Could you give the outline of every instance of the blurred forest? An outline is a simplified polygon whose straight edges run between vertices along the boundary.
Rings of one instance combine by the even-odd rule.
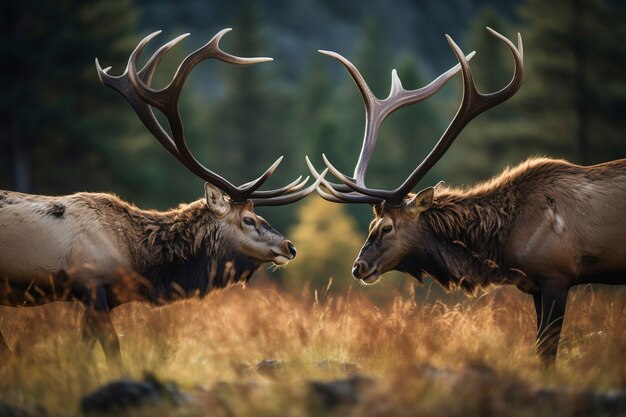
[[[154,85],[165,86],[181,59],[225,26],[235,29],[223,39],[223,49],[241,56],[274,56],[273,63],[241,68],[215,62],[199,64],[185,85],[180,103],[188,140],[199,161],[238,184],[256,177],[281,154],[286,158],[268,185],[282,184],[307,171],[303,157],[308,154],[319,167],[323,151],[345,172],[351,173],[359,152],[364,122],[363,103],[351,79],[337,62],[317,53],[317,49],[336,50],[356,64],[377,96],[385,97],[389,88],[391,69],[396,68],[406,88],[419,88],[456,63],[443,34],[450,34],[466,52],[478,51],[471,63],[481,91],[495,91],[508,83],[513,67],[508,51],[484,29],[487,25],[513,39],[518,30],[524,38],[525,82],[515,98],[474,120],[425,180],[424,187],[442,179],[453,185],[470,185],[533,155],[547,155],[585,164],[626,157],[626,3],[615,0],[566,0],[540,1],[455,0],[443,2],[401,0],[384,2],[319,0],[231,1],[66,0],[18,2],[3,0],[0,16],[0,188],[42,194],[60,194],[81,191],[111,191],[143,208],[165,208],[200,197],[203,182],[177,163],[150,135],[121,96],[99,83],[94,64],[95,57],[115,75],[122,73],[131,50],[144,35],[163,28],[163,33],[151,42],[144,55],[181,33],[193,34],[170,53],[160,67]],[[312,197],[294,206],[259,210],[278,229],[289,234],[301,250],[288,275],[325,283],[331,275],[344,286],[351,285],[349,270],[372,212],[365,206],[335,206]],[[384,126],[369,172],[368,185],[389,188],[398,185],[429,151],[455,113],[461,94],[459,77],[427,102],[396,112]]]

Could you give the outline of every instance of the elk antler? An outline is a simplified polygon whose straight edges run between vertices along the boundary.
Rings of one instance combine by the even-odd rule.
[[[394,69],[392,73],[392,82],[391,91],[388,98],[381,100],[375,97],[358,71],[348,60],[335,53],[325,53],[339,59],[351,74],[363,96],[366,108],[366,127],[361,152],[355,169],[354,178],[347,177],[334,167],[323,154],[323,159],[328,168],[343,184],[334,184],[322,179],[308,159],[307,163],[312,174],[327,189],[328,193],[318,187],[318,191],[323,198],[335,202],[349,202],[377,204],[383,202],[391,206],[398,206],[424,176],[444,154],[465,126],[480,113],[503,102],[515,94],[521,85],[523,69],[523,47],[521,37],[518,33],[518,47],[505,37],[490,28],[486,29],[503,42],[512,53],[515,63],[515,71],[512,79],[508,85],[498,92],[487,94],[480,93],[476,87],[468,61],[475,53],[471,53],[466,57],[449,35],[445,35],[460,64],[445,72],[425,88],[410,91],[404,90]],[[367,167],[377,140],[378,130],[385,118],[394,111],[404,106],[422,101],[434,95],[460,68],[463,79],[463,96],[457,113],[433,149],[398,189],[388,191],[368,188],[364,182]]]
[[[183,126],[178,107],[178,100],[184,83],[193,68],[202,61],[211,58],[232,64],[247,65],[271,61],[273,58],[243,58],[226,53],[220,49],[219,43],[223,36],[232,29],[228,28],[219,32],[206,44],[186,57],[179,66],[170,84],[160,90],[151,89],[150,85],[155,71],[165,54],[189,34],[182,35],[161,46],[152,56],[141,70],[137,71],[137,61],[147,43],[162,32],[158,31],[145,37],[137,46],[130,56],[127,66],[123,74],[118,77],[107,74],[111,67],[102,69],[96,58],[96,66],[101,82],[121,94],[129,103],[146,127],[165,148],[169,152],[194,174],[224,191],[234,203],[241,203],[250,200],[257,206],[282,205],[297,201],[309,194],[320,184],[321,178],[306,189],[302,189],[308,180],[301,181],[302,176],[286,186],[273,190],[257,191],[260,186],[270,177],[282,160],[282,155],[257,179],[239,186],[234,185],[224,178],[205,167],[191,153],[185,139]],[[165,116],[170,127],[171,137],[163,128],[154,115],[151,106],[160,110]]]

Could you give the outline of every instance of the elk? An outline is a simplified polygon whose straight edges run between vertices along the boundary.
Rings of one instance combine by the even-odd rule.
[[[373,205],[374,219],[369,226],[369,234],[353,266],[352,275],[365,284],[375,283],[386,271],[395,270],[407,273],[421,282],[424,275],[430,276],[448,290],[459,288],[471,294],[488,286],[510,284],[533,297],[537,321],[536,350],[545,363],[554,364],[569,290],[572,286],[591,283],[626,285],[626,158],[592,166],[578,166],[559,159],[532,158],[485,182],[466,189],[449,188],[442,183],[415,193],[410,192],[444,154],[461,131],[478,114],[505,101],[516,93],[522,82],[523,48],[520,34],[517,47],[507,38],[487,28],[497,38],[505,44],[513,55],[515,66],[513,78],[507,86],[495,93],[483,94],[477,90],[469,64],[459,47],[447,36],[448,42],[459,62],[463,81],[463,96],[457,113],[433,149],[400,186],[393,190],[372,189],[365,186],[365,173],[377,140],[378,129],[387,116],[401,107],[422,101],[436,93],[441,87],[441,77],[425,88],[405,91],[394,69],[390,94],[384,101],[375,97],[358,71],[347,59],[336,53],[320,51],[339,60],[347,69],[361,93],[366,106],[366,123],[362,149],[352,177],[341,174],[323,154],[325,164],[341,182],[336,184],[323,179],[317,192],[326,200],[338,203],[365,203]],[[309,169],[317,179],[321,178],[307,157]]]
[[[183,35],[160,47],[141,70],[137,70],[137,61],[146,44],[160,32],[156,32],[143,39],[131,54],[124,74],[116,77],[108,75],[109,68],[102,69],[96,59],[96,66],[101,82],[121,94],[130,104],[142,122],[167,151],[190,171],[205,181],[205,197],[165,212],[140,209],[110,194],[98,193],[79,193],[59,197],[23,194],[9,191],[0,191],[0,301],[4,306],[33,306],[59,300],[78,300],[86,307],[83,338],[88,347],[100,340],[108,361],[121,362],[120,345],[108,312],[121,304],[134,300],[163,304],[182,297],[202,296],[213,289],[226,287],[238,282],[246,283],[261,265],[268,262],[284,266],[297,255],[295,246],[253,211],[253,207],[283,205],[298,201],[314,191],[319,181],[304,189],[307,179],[299,178],[283,187],[272,190],[258,190],[281,162],[282,156],[257,179],[240,186],[235,186],[197,161],[188,148],[178,107],[178,99],[184,83],[191,70],[201,61],[212,58],[231,64],[247,65],[270,61],[272,58],[241,58],[222,51],[218,43],[230,29],[224,29],[215,35],[208,43],[185,58],[168,86],[158,91],[150,87],[155,70],[165,54],[187,35]],[[155,116],[151,106],[161,111],[169,124],[171,135],[164,129]],[[11,351],[0,333],[0,350]]]

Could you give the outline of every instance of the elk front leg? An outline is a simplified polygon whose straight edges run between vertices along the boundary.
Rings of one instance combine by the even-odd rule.
[[[560,335],[563,323],[569,287],[549,282],[541,285],[541,292],[533,294],[533,296],[537,317],[537,331],[536,348],[538,354],[545,364],[550,365],[555,363]]]
[[[12,352],[1,331],[0,332],[0,358],[6,357],[8,355],[12,353]]]
[[[87,297],[81,297],[86,306],[85,313],[85,320],[83,334],[83,342],[88,349],[92,349],[96,340],[99,340],[108,362],[119,365],[121,364],[121,353],[119,340],[111,319],[105,289],[102,287],[95,287]]]

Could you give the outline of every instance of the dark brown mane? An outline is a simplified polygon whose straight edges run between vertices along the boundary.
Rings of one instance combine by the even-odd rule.
[[[480,288],[510,280],[510,270],[503,263],[502,248],[511,230],[511,224],[515,220],[519,205],[530,191],[530,187],[540,184],[544,187],[552,186],[551,182],[563,174],[582,173],[584,168],[563,161],[543,158],[532,158],[516,166],[507,168],[499,175],[468,189],[452,188],[443,188],[437,192],[432,207],[422,214],[425,223],[433,234],[457,248],[459,256],[464,260],[462,270],[460,265],[450,272],[450,264],[439,268],[446,271],[445,276],[435,276],[446,288],[459,287],[471,293]],[[543,192],[535,188],[532,192]]]

